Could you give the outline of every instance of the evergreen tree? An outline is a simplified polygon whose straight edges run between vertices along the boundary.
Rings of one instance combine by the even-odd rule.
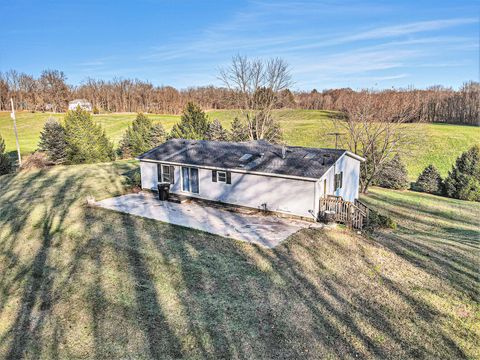
[[[143,114],[139,113],[131,126],[128,127],[120,143],[120,152],[123,158],[128,158],[133,156],[137,156],[149,150],[154,147],[159,145],[165,141],[165,130],[161,124],[157,124],[153,125],[151,121]]]
[[[397,153],[393,158],[385,164],[380,172],[379,172],[374,184],[385,188],[396,189],[406,189],[408,185],[408,173],[405,165]]]
[[[53,118],[48,118],[50,119],[46,122],[40,135],[40,141],[38,146],[39,150],[46,153],[49,160],[56,164],[59,164],[65,162],[67,155],[67,144],[66,139],[65,130],[61,124]]]
[[[242,123],[238,117],[235,117],[231,124],[230,140],[235,142],[239,142],[246,141],[249,139],[248,128]]]
[[[447,196],[464,200],[475,201],[480,201],[480,145],[474,146],[457,158],[455,166],[452,169],[445,180],[445,192]]]
[[[187,104],[182,115],[180,122],[174,125],[171,132],[170,137],[175,138],[191,139],[202,140],[206,139],[209,127],[209,121],[204,111],[198,106],[191,102]]]
[[[217,118],[209,125],[209,129],[207,134],[207,138],[208,140],[221,141],[227,141],[228,137],[228,133],[223,127]]]
[[[67,161],[70,163],[90,163],[114,160],[115,156],[113,145],[108,139],[104,131],[101,126],[94,123],[92,117],[87,111],[77,108],[76,110],[68,111],[65,117],[65,130],[67,146]]]
[[[120,145],[120,149],[123,157],[127,157],[136,156],[145,152],[151,149],[151,138],[152,122],[143,114],[139,113],[136,117],[131,126],[128,127],[121,141]]]
[[[160,145],[165,142],[166,138],[166,132],[162,124],[155,124],[152,126],[151,133],[151,147],[155,147]]]
[[[5,143],[1,135],[0,136],[0,175],[8,174],[12,169],[12,163],[10,159],[6,153],[5,154],[5,150],[6,148]]]
[[[424,192],[434,194],[440,194],[442,190],[442,179],[436,167],[432,165],[428,165],[419,176],[416,182],[412,185],[412,189],[416,191]]]

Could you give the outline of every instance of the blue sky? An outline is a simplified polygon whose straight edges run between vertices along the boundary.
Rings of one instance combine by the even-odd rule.
[[[1,21],[0,26],[0,71],[14,69],[36,75],[44,69],[59,69],[66,73],[69,83],[78,84],[87,77],[110,79],[116,77],[145,79],[156,85],[170,85],[181,88],[211,84],[219,85],[218,68],[227,65],[234,54],[260,58],[283,57],[291,66],[295,89],[320,89],[340,87],[365,88],[415,87],[420,88],[436,84],[457,87],[465,80],[479,80],[479,2],[475,1],[309,1],[278,1],[138,0],[134,1],[110,0],[41,0],[0,0]]]

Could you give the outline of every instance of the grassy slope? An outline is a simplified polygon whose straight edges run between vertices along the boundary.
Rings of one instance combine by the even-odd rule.
[[[211,357],[244,358],[305,357],[452,358],[479,357],[480,334],[477,278],[478,220],[480,205],[420,194],[373,189],[365,201],[388,210],[399,220],[398,232],[385,231],[368,240],[341,229],[326,232],[312,229],[302,230],[276,249],[271,250],[150,220],[84,206],[87,195],[103,198],[124,192],[124,175],[135,163],[117,163],[61,167],[0,177],[0,353],[0,357],[55,358],[89,357],[106,358]]]
[[[411,149],[411,156],[405,159],[411,180],[414,180],[427,165],[433,164],[438,167],[442,175],[446,175],[457,157],[464,151],[474,144],[479,142],[480,134],[480,127],[437,124],[422,124],[411,127],[420,140],[418,145]],[[279,110],[274,115],[280,120],[287,142],[292,145],[319,147],[334,147],[333,137],[325,137],[324,133],[334,129],[326,111],[304,110]],[[22,150],[25,154],[34,151],[38,143],[38,137],[44,123],[50,115],[58,119],[63,119],[63,114],[48,114],[23,112],[18,114],[18,125]],[[120,139],[125,129],[134,118],[136,114],[109,114],[105,115],[95,115],[95,119],[104,126],[108,135],[116,142]],[[0,111],[0,133],[5,139],[8,151],[15,151],[15,144],[11,120],[8,113]],[[208,113],[211,119],[217,118],[227,127],[238,112],[232,111],[213,111]],[[161,122],[168,131],[180,117],[173,115],[149,115],[152,120]]]

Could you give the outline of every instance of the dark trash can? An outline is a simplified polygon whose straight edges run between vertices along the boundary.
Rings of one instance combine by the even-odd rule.
[[[328,210],[324,212],[324,214],[323,219],[325,224],[329,224],[335,222],[335,212],[333,211],[328,211]]]
[[[162,182],[157,185],[158,189],[158,192],[159,200],[165,201],[168,200],[169,196],[170,183],[168,183]]]

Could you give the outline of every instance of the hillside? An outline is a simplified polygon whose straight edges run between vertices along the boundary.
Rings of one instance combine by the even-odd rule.
[[[373,189],[365,201],[392,214],[399,222],[398,232],[384,231],[368,239],[342,229],[327,231],[306,228],[272,250],[150,220],[85,206],[87,195],[100,199],[126,192],[124,174],[135,166],[135,162],[60,167],[0,177],[0,316],[0,358],[18,358],[21,353],[27,358],[156,358],[160,357],[213,358],[261,358],[270,357],[319,358],[387,358],[479,358],[480,337],[477,277],[478,225],[479,204],[413,193]]]
[[[451,167],[457,156],[474,144],[479,142],[480,136],[480,127],[442,124],[416,124],[412,126],[412,131],[419,140],[418,144],[410,150],[411,156],[405,159],[411,180],[414,180],[427,165],[434,164],[444,176]],[[294,145],[320,147],[334,147],[333,137],[325,137],[325,133],[333,129],[332,122],[329,117],[330,112],[311,110],[277,110],[274,115],[280,120],[287,144]],[[18,114],[18,126],[22,153],[27,154],[34,151],[38,143],[38,138],[44,122],[51,116],[61,120],[64,114],[51,114],[23,112]],[[107,133],[114,141],[118,142],[129,123],[134,119],[135,114],[110,114],[94,115],[95,119],[105,127]],[[15,144],[12,122],[7,112],[0,112],[0,133],[5,139],[8,151],[15,151]],[[217,118],[228,128],[231,121],[238,114],[234,111],[210,111],[209,115],[211,119]],[[170,115],[148,115],[152,120],[160,122],[169,130],[180,116]]]

